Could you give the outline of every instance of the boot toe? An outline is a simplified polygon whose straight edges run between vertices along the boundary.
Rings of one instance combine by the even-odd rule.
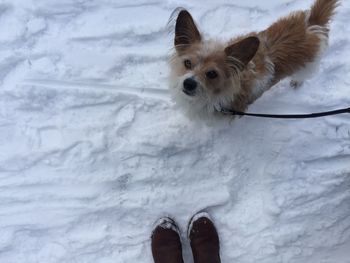
[[[175,222],[170,218],[161,218],[158,222],[152,234],[151,240],[152,252],[153,257],[155,263],[183,263],[182,254],[182,250],[181,241],[178,228]]]
[[[190,222],[188,230],[188,235],[190,242],[195,263],[220,263],[220,246],[218,234],[214,224],[210,217],[207,213],[203,212],[194,216]]]

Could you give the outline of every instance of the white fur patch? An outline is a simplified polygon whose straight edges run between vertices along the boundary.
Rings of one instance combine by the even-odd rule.
[[[307,63],[305,67],[297,72],[291,76],[292,80],[292,82],[299,83],[299,84],[308,79],[319,69],[320,64],[322,56],[327,48],[328,46],[328,33],[329,31],[327,27],[316,25],[312,25],[314,26],[311,26],[306,30],[310,33],[315,34],[319,37],[320,41],[320,47],[318,53],[315,57],[313,62],[309,63]]]
[[[270,84],[274,77],[275,71],[275,66],[273,62],[272,62],[270,58],[266,57],[265,62],[265,67],[268,73],[262,77],[261,78],[257,78],[256,80],[254,90],[253,88],[252,100],[254,100],[260,97],[264,92],[270,88]]]

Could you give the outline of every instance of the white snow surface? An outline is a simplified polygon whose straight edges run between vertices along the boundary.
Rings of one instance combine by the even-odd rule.
[[[168,70],[167,60],[172,50],[172,35],[168,33],[167,22],[173,10],[180,5],[190,10],[204,32],[211,36],[226,39],[237,34],[264,29],[278,18],[292,11],[309,8],[314,0],[190,0],[1,0],[0,6],[0,263],[7,263],[91,263],[151,262],[150,237],[154,223],[161,217],[171,215],[178,223],[183,237],[185,262],[192,262],[186,234],[187,222],[197,211],[207,210],[215,222],[221,239],[221,262],[254,263],[350,263],[350,114],[311,120],[275,120],[248,118],[207,126],[187,120],[170,99],[167,80]],[[350,105],[350,1],[344,0],[331,25],[330,45],[321,63],[320,70],[299,89],[291,89],[287,80],[281,82],[250,107],[251,112],[299,113],[329,110]]]

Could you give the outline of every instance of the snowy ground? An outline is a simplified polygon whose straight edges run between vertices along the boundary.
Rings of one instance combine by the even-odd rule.
[[[244,118],[216,127],[202,127],[189,121],[173,106],[167,90],[167,59],[171,49],[172,37],[168,34],[166,25],[171,12],[180,5],[191,10],[203,30],[213,36],[229,37],[236,34],[265,28],[278,17],[297,9],[310,7],[312,0],[191,0],[1,0],[0,6],[0,263],[67,263],[152,262],[149,239],[153,223],[163,214],[170,214],[178,221],[185,237],[186,224],[194,212],[206,208],[214,218],[221,237],[223,263],[350,263],[350,116],[345,115],[314,120],[285,121]],[[330,47],[324,58],[319,72],[299,89],[290,89],[286,80],[267,93],[249,109],[255,112],[308,112],[350,106],[350,2],[345,0],[332,24]],[[189,250],[185,247],[186,263],[191,261]]]

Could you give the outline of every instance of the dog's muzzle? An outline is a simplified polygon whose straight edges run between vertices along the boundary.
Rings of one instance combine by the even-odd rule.
[[[188,78],[184,80],[183,87],[183,91],[186,95],[190,96],[194,96],[195,95],[198,84],[197,83],[193,78]]]

